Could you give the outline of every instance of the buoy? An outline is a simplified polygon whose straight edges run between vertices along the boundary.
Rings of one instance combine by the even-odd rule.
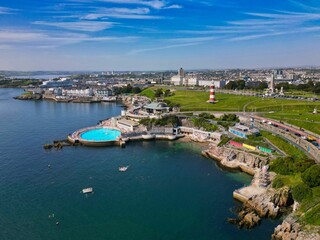
[[[56,225],[59,225],[59,222],[56,222]]]

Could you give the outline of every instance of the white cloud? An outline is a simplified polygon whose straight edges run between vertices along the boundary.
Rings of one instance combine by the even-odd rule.
[[[99,1],[105,2],[121,4],[131,4],[142,5],[151,7],[155,9],[163,9],[178,8],[182,8],[182,6],[178,5],[169,5],[169,3],[167,1],[163,0],[126,0],[101,0]]]
[[[209,36],[207,37],[193,37],[177,38],[169,39],[169,41],[178,42],[184,42],[189,43],[202,42],[214,40],[218,39],[218,37],[216,36]]]
[[[279,31],[271,32],[263,34],[255,34],[242,36],[230,38],[229,41],[238,41],[251,40],[255,39],[268,37],[275,36],[284,35],[301,33],[314,32],[318,32],[320,31],[320,27],[304,27],[306,28],[295,29],[297,30]]]
[[[136,8],[132,9],[128,8],[97,8],[96,11],[89,13],[82,17],[81,16],[82,19],[91,20],[102,19],[109,18],[130,19],[156,19],[161,18],[160,16],[156,16],[148,15],[150,13],[150,9],[146,8]]]
[[[14,9],[5,7],[0,7],[0,14],[13,14],[18,10]]]
[[[195,37],[177,38],[167,39],[165,40],[169,42],[173,42],[176,44],[164,45],[166,46],[161,46],[150,48],[146,48],[134,50],[128,53],[131,54],[129,55],[136,54],[143,52],[155,51],[167,49],[178,48],[199,45],[219,38],[215,36],[211,36],[209,37]]]
[[[39,21],[35,21],[37,22],[33,22],[33,24],[50,26],[55,27],[62,28],[70,30],[80,31],[95,32],[100,31],[111,28],[113,27],[115,23],[111,22],[107,22],[89,21],[67,22],[53,22]]]
[[[315,22],[320,20],[320,14],[316,13],[300,12],[291,12],[277,11],[272,13],[246,12],[242,14],[250,17],[240,20],[228,21],[226,26],[207,26],[203,29],[197,30],[183,30],[177,31],[180,33],[194,35],[210,35],[215,34],[218,36],[222,36],[232,41],[241,41],[261,38],[302,32],[306,32],[318,31],[314,28],[307,30],[307,26],[313,26]]]
[[[200,42],[194,42],[192,43],[176,44],[172,45],[162,46],[160,47],[148,48],[133,50],[129,52],[129,55],[141,53],[143,52],[154,51],[168,49],[184,47],[198,45],[202,43]]]
[[[35,31],[7,30],[0,30],[0,45],[8,47],[19,47],[46,48],[52,48],[60,46],[79,43],[84,42],[105,42],[109,41],[124,42],[130,42],[135,41],[139,37],[129,36],[120,37],[116,36],[111,36],[93,37],[87,34],[82,34],[66,32],[57,32]]]

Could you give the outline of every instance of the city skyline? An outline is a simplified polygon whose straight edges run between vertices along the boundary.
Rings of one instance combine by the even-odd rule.
[[[28,0],[21,3],[17,0],[5,0],[0,3],[0,55],[0,70],[86,70],[90,71],[101,70],[157,70],[178,69],[181,65],[186,69],[266,68],[281,67],[320,66],[320,51],[317,44],[320,39],[320,3],[314,0],[302,1],[295,0],[247,1],[243,0],[235,1],[154,0],[73,0],[42,2]]]

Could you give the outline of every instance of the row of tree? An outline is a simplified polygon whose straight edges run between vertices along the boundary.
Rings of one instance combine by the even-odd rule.
[[[236,80],[238,81],[233,81],[227,82],[229,83],[225,85],[224,89],[235,90],[235,89],[240,90],[246,89],[261,90],[268,88],[268,83],[266,82],[261,82],[256,86],[247,86],[245,81],[243,80]]]
[[[140,87],[132,87],[129,83],[127,86],[121,87],[115,87],[113,90],[113,91],[115,95],[124,94],[131,94],[129,93],[137,94],[141,92],[142,91]]]
[[[320,82],[312,81],[311,80],[306,83],[297,85],[295,85],[287,83],[280,83],[275,86],[278,88],[284,87],[282,88],[287,91],[290,90],[298,90],[315,93],[316,94],[320,94]]]
[[[316,94],[320,94],[320,82],[310,80],[306,83],[295,85],[296,84],[282,83],[276,84],[276,88],[280,89],[282,86],[285,91],[292,90],[297,90],[309,92],[312,92]],[[243,80],[238,80],[236,81],[231,81],[226,84],[224,88],[225,89],[236,90],[234,89],[241,90],[245,89],[262,90],[268,88],[268,83],[266,82],[260,82],[258,85],[254,86],[247,86],[245,81]]]

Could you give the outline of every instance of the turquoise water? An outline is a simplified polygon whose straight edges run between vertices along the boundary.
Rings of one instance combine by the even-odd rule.
[[[66,138],[67,134],[82,128],[95,125],[98,121],[120,114],[121,108],[115,103],[93,104],[58,103],[47,101],[19,101],[11,98],[21,91],[10,89],[0,89],[0,240],[74,240],[118,240],[181,239],[185,240],[240,239],[268,239],[279,221],[264,220],[260,226],[250,231],[240,230],[226,221],[228,217],[234,216],[234,208],[240,204],[232,199],[232,191],[250,182],[250,176],[242,173],[230,173],[218,167],[215,162],[201,156],[197,145],[177,142],[157,141],[128,143],[126,148],[112,147],[103,148],[77,147],[66,147],[61,150],[44,150],[42,145],[53,140]],[[94,193],[89,195],[80,194],[81,189],[93,186]],[[118,167],[130,165],[126,172],[119,172]],[[49,218],[53,213],[55,218]]]
[[[122,133],[118,130],[105,128],[96,128],[98,129],[89,130],[81,134],[80,137],[85,140],[92,141],[113,141],[117,139],[121,134]]]

